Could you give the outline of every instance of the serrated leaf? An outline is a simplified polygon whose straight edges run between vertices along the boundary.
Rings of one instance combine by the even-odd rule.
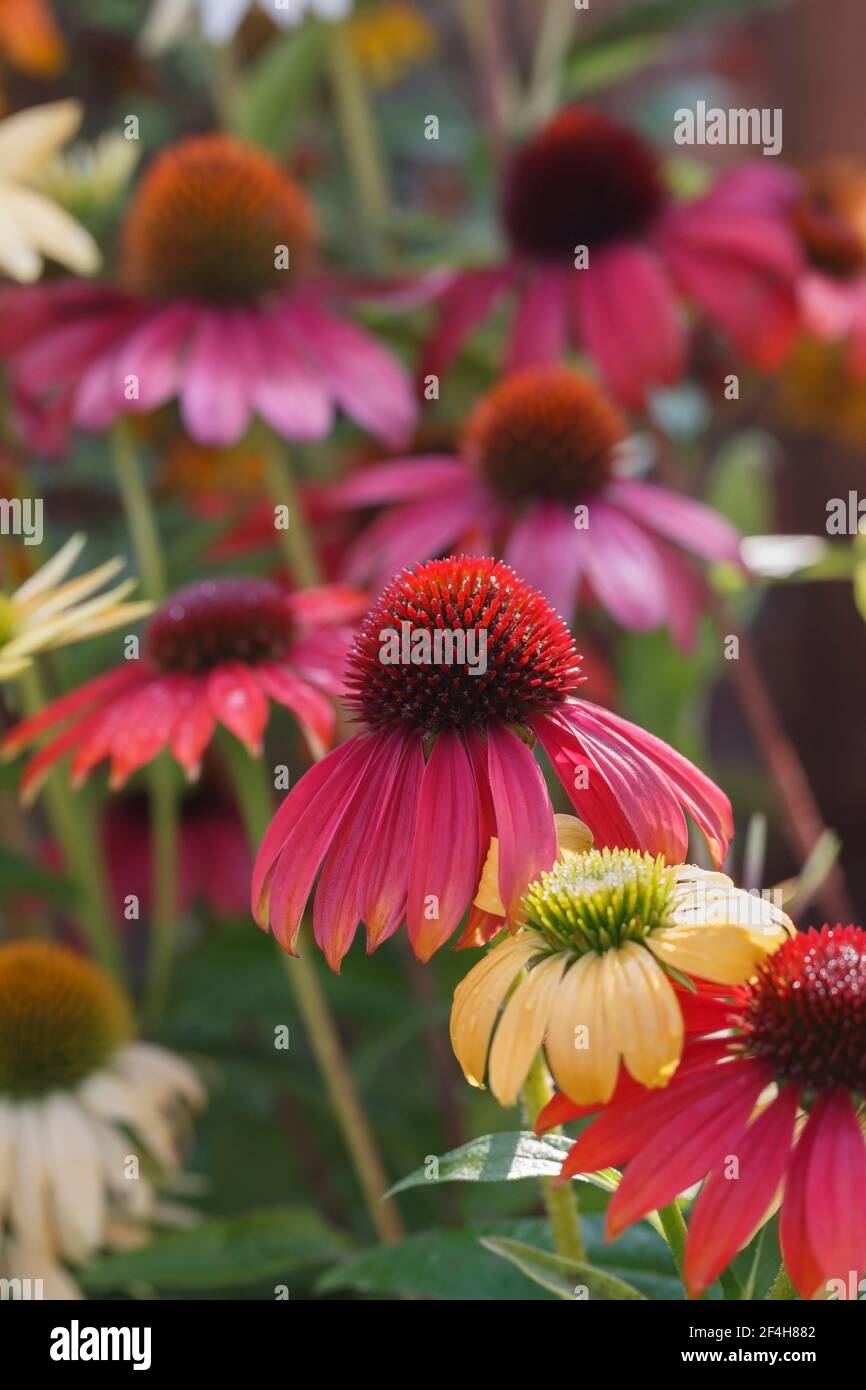
[[[348,1240],[308,1208],[285,1207],[250,1212],[238,1217],[208,1221],[191,1230],[164,1235],[139,1250],[105,1255],[82,1272],[81,1282],[90,1293],[144,1284],[167,1291],[229,1288],[253,1284],[272,1277],[282,1281],[294,1271],[329,1262],[348,1248]]]
[[[644,1300],[646,1296],[624,1281],[609,1273],[582,1261],[573,1260],[535,1247],[524,1242],[504,1237],[484,1237],[480,1242],[484,1248],[515,1265],[528,1278],[562,1299],[575,1300],[577,1287],[585,1287],[591,1296],[605,1300]]]
[[[481,1136],[438,1158],[435,1167],[425,1165],[401,1180],[391,1189],[389,1196],[417,1186],[456,1181],[497,1182],[557,1176],[574,1141],[566,1136],[555,1134],[539,1137],[529,1130]],[[611,1168],[600,1172],[581,1176],[579,1180],[589,1182],[608,1192],[616,1191],[620,1175]]]

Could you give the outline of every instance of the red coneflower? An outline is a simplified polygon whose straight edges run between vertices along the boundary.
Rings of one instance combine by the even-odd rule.
[[[571,615],[584,582],[623,626],[643,630],[668,622],[681,645],[690,646],[705,594],[705,582],[683,553],[739,564],[739,534],[707,506],[660,487],[621,476],[627,425],[599,387],[579,373],[561,366],[525,368],[483,396],[470,418],[457,457],[438,454],[400,459],[363,469],[331,490],[331,502],[339,508],[394,504],[349,547],[344,572],[356,581],[384,580],[400,566],[469,542],[500,553],[566,617]]]
[[[253,914],[292,953],[303,911],[321,868],[313,911],[313,933],[335,970],[363,920],[370,951],[407,921],[414,952],[425,961],[453,934],[474,895],[491,839],[498,836],[500,897],[509,910],[532,880],[556,860],[557,845],[553,809],[532,747],[540,742],[577,810],[601,844],[661,852],[676,863],[685,857],[687,811],[705,835],[715,862],[723,860],[731,832],[730,805],[720,789],[669,746],[601,707],[577,699],[580,662],[570,631],[545,600],[503,563],[487,558],[454,556],[406,570],[388,585],[363,623],[350,654],[346,676],[347,702],[364,728],[302,777],[286,798],[261,843],[253,879]],[[502,920],[477,911],[467,930],[476,938],[497,930]]]
[[[0,348],[12,364],[12,384],[22,425],[42,448],[56,442],[68,423],[98,432],[127,412],[148,412],[177,396],[187,433],[201,443],[230,444],[239,439],[256,413],[286,438],[317,439],[327,435],[337,406],[384,442],[403,443],[411,431],[416,409],[408,374],[371,337],[334,314],[329,306],[338,284],[316,272],[316,224],[313,209],[299,185],[264,153],[227,135],[188,137],[160,154],[142,178],[122,230],[119,288],[65,281],[3,296]]]
[[[687,1043],[679,1070],[664,1092],[649,1093],[626,1077],[609,1105],[580,1137],[562,1167],[562,1179],[609,1165],[628,1166],[607,1211],[609,1238],[702,1179],[706,1179],[692,1210],[683,1269],[690,1294],[706,1289],[772,1212],[781,1193],[780,1241],[786,1268],[803,1298],[832,1292],[847,1298],[866,1267],[866,1149],[862,1110],[866,1081],[866,931],[856,926],[827,926],[793,937],[762,963],[753,982],[734,991],[731,1003],[706,999],[705,1038]],[[540,1129],[588,1113],[557,1096],[540,1118]]]
[[[54,763],[72,751],[71,777],[80,784],[103,759],[111,759],[110,784],[115,789],[167,747],[189,777],[196,777],[203,755],[219,722],[237,736],[253,756],[259,754],[272,700],[291,709],[315,757],[322,754],[332,739],[336,715],[330,698],[342,690],[341,675],[353,630],[346,624],[358,615],[358,595],[336,585],[289,595],[268,579],[227,577],[194,582],[162,603],[146,625],[141,659],[130,660],[51,703],[37,715],[15,726],[1,746],[5,756],[10,758],[44,732],[66,726],[29,761],[22,778],[22,792],[31,800]]]
[[[573,105],[560,111],[514,155],[502,189],[502,223],[510,251],[496,267],[456,274],[443,294],[440,322],[429,346],[424,372],[442,373],[469,333],[485,319],[506,293],[518,296],[518,309],[508,352],[509,368],[558,359],[571,336],[597,360],[614,392],[630,404],[640,404],[650,386],[676,382],[684,371],[686,338],[682,299],[691,299],[727,333],[742,354],[763,368],[776,366],[793,341],[797,325],[794,280],[798,265],[795,246],[778,201],[776,177],[752,166],[720,179],[708,194],[687,204],[674,203],[654,152],[640,137],[597,111]],[[578,262],[579,248],[587,248],[588,263]]]

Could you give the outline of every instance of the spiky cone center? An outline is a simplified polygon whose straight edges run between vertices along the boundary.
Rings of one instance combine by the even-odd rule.
[[[571,855],[547,872],[528,888],[522,903],[526,925],[540,935],[545,951],[565,952],[576,958],[591,951],[600,954],[631,941],[642,944],[652,932],[670,924],[676,884],[676,867],[667,866],[662,856],[606,847]]]
[[[276,660],[284,655],[293,635],[293,622],[285,595],[275,583],[263,578],[224,577],[195,582],[175,592],[151,617],[145,633],[145,654],[162,670],[202,674],[225,662],[238,661],[250,664],[264,660]]]
[[[517,151],[506,174],[502,209],[504,225],[515,250],[536,260],[574,263],[575,247],[586,246],[590,252],[616,240],[640,237],[658,213],[666,197],[656,154],[641,138],[597,111],[576,106],[563,109]]]
[[[489,558],[454,556],[406,569],[388,585],[364,621],[349,656],[346,675],[347,705],[371,728],[410,727],[431,735],[446,728],[483,730],[491,720],[523,727],[533,715],[558,708],[581,683],[579,658],[570,632],[546,600],[503,563]]]
[[[815,168],[807,177],[804,192],[794,208],[794,224],[807,258],[815,268],[840,281],[850,280],[866,269],[866,173],[844,162],[832,162]]]
[[[510,502],[553,500],[568,506],[599,491],[609,481],[618,450],[628,435],[626,423],[601,390],[581,373],[554,366],[527,369],[504,380],[478,403],[465,428],[462,440],[463,452],[495,492]]]
[[[134,291],[159,299],[196,298],[209,302],[247,304],[283,287],[309,265],[316,244],[316,222],[312,207],[301,187],[266,154],[227,135],[213,134],[183,139],[159,155],[142,178],[122,229],[121,262],[123,278]]]
[[[24,1099],[38,1097],[60,1090],[70,1090],[109,1061],[113,1054],[132,1038],[133,1026],[129,1002],[107,973],[99,967],[65,947],[43,942],[15,942],[0,946],[0,1098]]]
[[[739,1025],[743,1049],[749,1054],[769,1063],[779,1081],[801,1085],[807,1096],[842,1087],[866,1101],[866,931],[856,926],[836,926],[797,934],[766,959],[758,971],[755,981],[740,991]]]

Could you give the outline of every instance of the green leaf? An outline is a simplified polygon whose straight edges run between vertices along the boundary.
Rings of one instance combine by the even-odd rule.
[[[484,1248],[513,1264],[530,1279],[562,1299],[575,1300],[577,1287],[585,1288],[590,1296],[606,1300],[644,1300],[645,1296],[630,1285],[607,1272],[581,1261],[572,1260],[537,1248],[523,1242],[503,1237],[485,1237],[480,1242]]]
[[[0,848],[0,897],[11,897],[23,894],[37,894],[57,900],[71,906],[78,896],[78,890],[73,881],[10,850]]]
[[[322,71],[325,53],[326,27],[309,22],[269,44],[260,59],[241,83],[233,111],[233,125],[237,134],[276,155],[284,152],[301,113],[309,106],[310,94]]]
[[[391,1190],[392,1195],[413,1187],[455,1181],[498,1182],[557,1175],[574,1141],[566,1136],[553,1134],[540,1138],[530,1131],[500,1133],[479,1137],[438,1158],[432,1170],[428,1165],[418,1169],[397,1183]],[[583,1176],[579,1180],[589,1182],[608,1192],[615,1192],[620,1176],[614,1170],[609,1169]]]
[[[319,1277],[315,1291],[323,1294],[348,1289],[372,1295],[410,1294],[453,1301],[502,1300],[547,1300],[556,1295],[529,1278],[516,1265],[484,1246],[488,1239],[507,1240],[552,1253],[550,1227],[545,1217],[499,1219],[469,1224],[465,1229],[432,1230],[409,1236],[397,1245],[361,1251]],[[605,1242],[602,1215],[592,1214],[581,1219],[590,1262],[595,1269],[603,1265],[605,1274],[630,1285],[650,1299],[682,1299],[682,1288],[666,1243],[645,1224],[636,1224],[610,1245]]]
[[[348,1247],[348,1241],[308,1208],[285,1207],[250,1212],[238,1217],[205,1222],[192,1230],[164,1235],[139,1250],[106,1255],[83,1271],[82,1282],[91,1293],[144,1284],[167,1291],[214,1289],[243,1286],[275,1277],[282,1282],[295,1271],[331,1261]]]
[[[565,85],[566,94],[571,97],[583,97],[622,80],[636,70],[651,61],[660,49],[662,41],[659,37],[643,35],[627,36],[579,47],[569,65]]]

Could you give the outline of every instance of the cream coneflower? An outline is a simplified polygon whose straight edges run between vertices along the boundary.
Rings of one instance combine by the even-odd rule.
[[[125,995],[102,969],[63,946],[42,942],[14,942],[0,946],[0,1274],[7,1279],[42,1280],[44,1297],[51,1299],[81,1296],[69,1270],[104,1248],[119,1248],[145,1240],[151,1227],[162,1219],[156,1186],[179,1173],[181,1140],[188,1128],[190,1110],[203,1104],[203,1091],[192,1069],[178,1057],[156,1046],[134,1041],[131,1011]]]
[[[127,603],[123,600],[135,587],[135,580],[128,579],[105,591],[99,592],[122,568],[123,562],[116,558],[72,580],[66,578],[84,547],[86,537],[76,533],[57,554],[11,594],[0,593],[0,682],[13,678],[28,668],[37,652],[70,644],[137,620],[151,610],[151,604],[144,602]]]
[[[100,262],[99,251],[91,235],[63,209],[32,187],[44,167],[78,129],[82,114],[80,104],[65,100],[18,112],[0,122],[0,270],[19,282],[34,282],[41,275],[45,258],[50,258],[78,274],[89,275],[96,271]]]
[[[727,876],[631,850],[606,848],[560,853],[559,861],[528,888],[520,907],[520,929],[478,963],[456,989],[450,1028],[454,1051],[470,1084],[482,1085],[487,1071],[492,1092],[502,1105],[514,1105],[539,1047],[544,1043],[548,1064],[561,1091],[578,1104],[605,1103],[614,1092],[622,1060],[633,1078],[650,1087],[666,1085],[678,1065],[693,1003],[696,1013],[702,1012],[702,985],[731,987],[745,982],[794,929],[788,917],[769,900],[738,890]],[[487,882],[481,889],[487,911],[496,911]]]
[[[145,52],[158,53],[184,38],[198,27],[206,41],[218,45],[229,43],[250,11],[259,9],[281,28],[292,28],[308,17],[333,22],[343,20],[351,11],[353,0],[154,0],[140,36],[140,43]]]

